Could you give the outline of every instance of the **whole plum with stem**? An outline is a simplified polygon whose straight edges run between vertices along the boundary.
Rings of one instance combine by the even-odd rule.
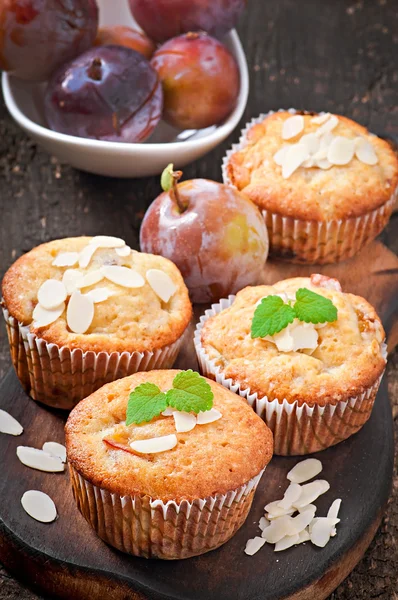
[[[236,104],[240,88],[240,77],[238,65],[232,54],[221,42],[203,33],[189,33],[168,41],[157,50],[152,59],[151,64],[156,70],[162,83],[164,92],[164,119],[172,125],[181,129],[201,129],[219,123],[229,116]]]
[[[216,37],[221,37],[234,27],[235,27],[246,5],[246,0],[129,0],[131,11],[136,21],[149,36],[153,40],[160,43],[178,35],[192,31],[204,31]]]
[[[151,134],[161,118],[163,99],[162,88],[156,72],[139,52],[121,46],[102,46],[92,48],[71,62],[63,66],[54,74],[49,83],[45,95],[45,111],[48,124],[52,129],[62,133],[101,140],[125,142],[141,142]]]
[[[0,5],[0,69],[10,72],[21,79],[39,81],[46,80],[56,68],[80,54],[92,46],[98,27],[98,8],[95,0],[1,0]]]
[[[150,59],[156,50],[156,45],[145,33],[133,28],[121,25],[114,26],[105,26],[100,28],[94,43],[95,46],[112,45],[120,45],[130,48],[139,52],[148,59]]]
[[[140,245],[142,251],[164,256],[174,262],[180,270],[190,293],[192,301],[197,303],[212,302],[236,292],[246,286],[258,283],[268,254],[268,237],[265,222],[257,207],[246,197],[235,188],[205,179],[194,179],[179,183],[182,172],[173,170],[173,165],[169,165],[162,175],[162,185],[164,192],[149,206],[142,223],[140,233]]]

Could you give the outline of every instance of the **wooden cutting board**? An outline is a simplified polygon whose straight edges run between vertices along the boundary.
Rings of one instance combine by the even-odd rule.
[[[115,600],[324,600],[347,575],[363,555],[378,527],[390,492],[393,464],[393,437],[391,412],[385,381],[380,389],[371,418],[360,432],[346,441],[317,455],[325,465],[322,475],[330,483],[331,489],[317,501],[319,516],[325,515],[331,502],[338,497],[343,499],[337,536],[322,550],[309,543],[275,554],[272,546],[265,545],[253,558],[243,553],[247,539],[260,533],[257,526],[265,504],[282,496],[286,485],[286,474],[299,458],[274,457],[261,481],[248,519],[232,540],[216,551],[189,560],[172,562],[140,559],[122,554],[100,541],[78,511],[73,500],[67,474],[47,474],[25,468],[16,457],[16,447],[21,444],[39,447],[47,440],[64,442],[63,428],[66,415],[35,403],[23,391],[14,373],[10,371],[0,386],[0,408],[10,412],[24,425],[25,433],[19,439],[0,434],[0,561],[19,578],[53,598],[81,600],[101,600],[107,596]],[[340,278],[344,290],[361,294],[375,305],[389,331],[390,346],[397,342],[397,332],[394,328],[398,305],[398,258],[376,241],[351,261],[335,266],[309,267],[273,262],[266,263],[263,281],[271,282],[291,276],[320,272]],[[28,489],[38,489],[50,494],[57,506],[60,519],[49,525],[37,523],[25,514],[20,504],[21,495]],[[198,368],[190,335],[175,366],[182,368]],[[195,319],[199,317],[206,307],[195,307]]]

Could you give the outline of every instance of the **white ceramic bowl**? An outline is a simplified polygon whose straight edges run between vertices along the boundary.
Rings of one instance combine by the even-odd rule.
[[[135,144],[100,141],[62,134],[51,130],[47,127],[43,109],[43,91],[46,85],[22,81],[5,73],[2,77],[2,88],[6,105],[11,115],[24,131],[48,152],[57,157],[60,161],[82,170],[97,174],[116,177],[139,177],[159,174],[171,161],[179,168],[201,157],[223,141],[236,127],[246,106],[249,89],[248,70],[245,55],[236,31],[232,31],[226,37],[224,41],[236,58],[239,66],[241,79],[241,89],[235,109],[225,122],[219,125],[202,130],[180,131],[161,122],[149,140],[142,144]],[[136,26],[129,11],[127,0],[98,0],[100,11],[100,25],[110,25],[123,24]]]

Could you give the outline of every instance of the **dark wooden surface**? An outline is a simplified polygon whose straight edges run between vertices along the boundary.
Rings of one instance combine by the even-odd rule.
[[[353,117],[374,131],[398,136],[397,80],[396,61],[398,51],[397,0],[276,0],[249,0],[249,9],[238,30],[246,50],[251,77],[251,91],[249,103],[242,123],[261,112],[274,108],[289,107],[334,111]],[[80,173],[51,159],[14,126],[2,103],[0,109],[0,268],[1,274],[18,255],[43,241],[68,235],[106,233],[121,235],[133,246],[137,246],[139,224],[146,208],[160,190],[156,178],[137,181],[116,181]],[[332,596],[332,600],[397,600],[398,593],[398,475],[394,479],[393,491],[385,519],[367,554],[354,571]],[[220,180],[220,163],[225,150],[238,136],[238,131],[219,148],[200,161],[185,169],[186,177],[203,176]],[[0,599],[34,600],[37,596],[21,586],[0,567]],[[388,370],[388,383],[394,416],[398,418],[398,356],[396,352],[390,359]],[[397,216],[395,216],[381,237],[391,250],[398,254]],[[10,364],[4,328],[1,328],[0,373],[5,373]],[[394,429],[398,437],[398,419]]]

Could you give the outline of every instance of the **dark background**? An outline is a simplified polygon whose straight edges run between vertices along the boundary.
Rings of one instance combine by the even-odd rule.
[[[398,31],[398,0],[364,0],[356,2],[341,0],[249,0],[249,8],[239,27],[239,33],[247,55],[251,81],[250,99],[241,125],[266,110],[290,107],[317,111],[325,110],[346,115],[365,125],[373,132],[398,137],[397,81]],[[12,121],[0,98],[0,272],[1,276],[17,256],[42,242],[55,238],[85,234],[92,235],[101,233],[123,237],[130,246],[137,247],[140,222],[147,207],[160,191],[158,178],[135,180],[115,180],[82,173],[58,162],[46,154],[23,134]],[[398,600],[398,476],[395,472],[393,492],[385,519],[368,552],[353,572],[331,597],[335,600]],[[222,146],[185,169],[185,176],[221,179],[221,160],[226,150],[239,136],[239,128]],[[18,584],[0,565],[0,600],[31,600],[39,598]],[[390,358],[387,375],[394,416],[398,417],[398,352]],[[392,250],[398,253],[398,217],[396,213],[381,238]],[[5,328],[0,329],[0,376],[10,367]],[[398,434],[398,418],[394,432]]]

